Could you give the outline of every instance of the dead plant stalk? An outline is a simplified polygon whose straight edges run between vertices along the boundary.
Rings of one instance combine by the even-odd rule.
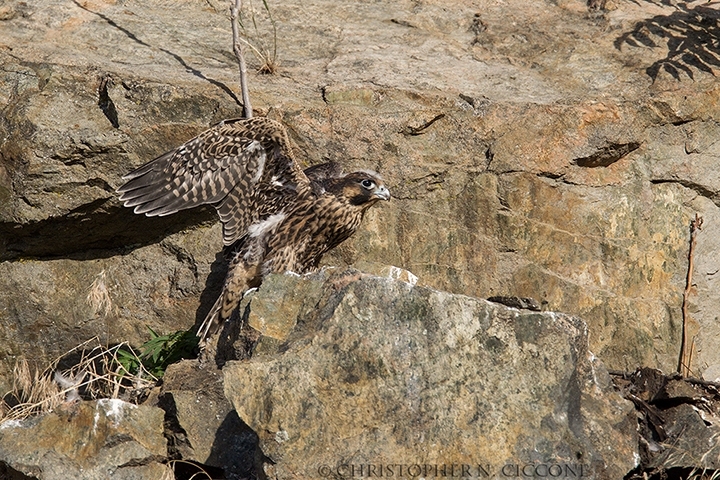
[[[678,367],[679,373],[684,377],[688,377],[690,374],[694,343],[688,344],[688,327],[689,321],[688,304],[689,298],[692,288],[692,278],[694,267],[694,251],[696,243],[697,232],[702,229],[703,218],[696,213],[695,218],[691,221],[690,228],[690,240],[688,256],[688,265],[685,290],[683,294],[682,313],[682,334],[680,355]]]
[[[233,51],[238,62],[240,73],[240,83],[244,113],[245,118],[252,118],[253,114],[252,107],[250,101],[247,77],[247,68],[241,43],[240,38],[238,20],[239,14],[242,7],[242,0],[234,0],[234,4],[231,8],[231,17],[233,41]]]

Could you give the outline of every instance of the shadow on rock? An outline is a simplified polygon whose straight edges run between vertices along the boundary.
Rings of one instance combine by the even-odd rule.
[[[615,40],[615,47],[621,51],[623,44],[635,47],[662,48],[662,41],[667,43],[668,53],[666,57],[653,63],[645,72],[655,81],[662,69],[678,80],[684,74],[694,80],[695,69],[712,74],[720,67],[720,12],[717,7],[710,4],[691,7],[688,2],[678,2],[645,0],[651,3],[674,6],[677,10],[668,15],[658,15],[637,23],[632,31],[622,35]]]
[[[194,327],[195,331],[198,329],[212,308],[222,290],[222,286],[228,270],[228,263],[225,249],[216,253],[215,258],[211,266],[211,270],[205,281],[205,285],[200,297],[200,304],[196,312],[196,321]]]
[[[261,333],[248,325],[248,319],[250,312],[250,304],[246,302],[240,308],[242,315],[237,311],[226,321],[218,327],[217,333],[211,336],[201,357],[201,362],[209,362],[221,369],[228,361],[243,360],[249,359],[252,355]]]
[[[38,477],[26,475],[19,471],[14,469],[8,465],[0,461],[0,478],[7,480],[38,480]]]
[[[176,233],[194,225],[215,221],[215,212],[208,208],[202,208],[177,214],[172,217],[155,217],[151,218],[134,214],[130,208],[108,207],[104,198],[61,216],[28,224],[0,223],[0,261],[31,257],[40,258],[80,258],[85,259],[106,258],[117,254],[117,250],[123,248],[133,248],[154,243],[171,234]]]
[[[224,395],[224,376],[221,371],[211,368],[203,368],[195,361],[183,361],[168,368],[165,377],[158,404],[165,412],[164,422],[165,436],[168,441],[168,457],[173,460],[179,460],[178,465],[187,462],[195,466],[187,468],[192,471],[196,466],[211,474],[212,478],[237,479],[263,478],[263,463],[268,461],[260,449],[258,435],[238,415]]]
[[[226,478],[233,479],[263,478],[262,464],[268,460],[263,454],[259,447],[258,435],[244,422],[240,418],[235,410],[231,410],[227,414],[217,430],[207,463],[215,465],[223,465]]]

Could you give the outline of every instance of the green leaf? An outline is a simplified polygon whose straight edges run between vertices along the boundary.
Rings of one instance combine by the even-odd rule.
[[[142,367],[157,378],[161,378],[168,366],[183,359],[195,358],[195,352],[200,339],[192,332],[183,330],[161,336],[151,328],[147,326],[151,338],[134,351],[131,347],[121,347],[117,350],[116,361],[126,373],[136,375]]]

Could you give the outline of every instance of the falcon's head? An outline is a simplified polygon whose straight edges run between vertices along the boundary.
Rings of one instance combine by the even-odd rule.
[[[380,200],[390,201],[390,193],[381,177],[377,173],[370,171],[357,171],[340,178],[335,187],[335,194],[344,197],[351,205],[368,207]]]

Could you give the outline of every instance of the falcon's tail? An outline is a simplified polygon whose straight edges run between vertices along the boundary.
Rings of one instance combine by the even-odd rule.
[[[225,282],[221,293],[198,330],[197,335],[200,339],[200,347],[202,351],[207,344],[209,337],[215,334],[221,329],[224,322],[230,319],[247,291],[260,285],[261,281],[260,267],[256,265],[246,265],[241,254],[236,254],[231,262]]]

